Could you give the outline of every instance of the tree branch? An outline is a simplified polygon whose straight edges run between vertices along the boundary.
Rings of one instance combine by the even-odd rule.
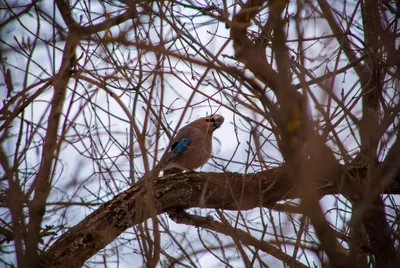
[[[192,215],[182,210],[179,210],[169,214],[170,218],[176,222],[187,225],[205,228],[225,235],[230,237],[239,239],[244,244],[252,246],[259,249],[264,252],[275,257],[280,260],[281,260],[292,267],[299,267],[306,268],[307,266],[297,260],[293,260],[292,256],[289,255],[283,252],[277,247],[273,246],[266,242],[255,238],[248,233],[242,230],[233,228],[231,225],[222,223],[214,220],[212,217],[204,217],[196,215]]]
[[[195,207],[204,208],[232,210],[247,210],[262,206],[273,209],[277,202],[282,200],[298,198],[298,194],[293,190],[294,186],[285,167],[281,167],[270,170],[247,175],[236,173],[184,173],[157,179],[154,183],[154,193],[156,213],[159,214],[176,209],[186,209]],[[42,257],[41,267],[81,267],[88,259],[115,239],[129,227],[142,222],[150,218],[146,202],[146,182],[142,180],[104,204],[98,209],[60,237]],[[339,194],[343,191],[340,182],[342,178],[321,178],[317,183],[317,188],[321,197],[325,195]],[[395,179],[392,184],[382,189],[385,194],[400,194],[400,185]],[[345,173],[344,180],[357,181],[359,178],[354,178],[349,174],[368,174],[365,170],[355,169]]]
[[[40,241],[40,229],[46,210],[46,202],[51,190],[51,173],[53,166],[53,162],[58,143],[56,139],[59,125],[62,115],[62,108],[64,104],[68,83],[71,76],[71,71],[75,64],[75,51],[79,41],[77,36],[74,31],[70,31],[65,44],[61,66],[54,82],[54,92],[51,104],[51,108],[48,125],[42,153],[41,164],[34,181],[33,186],[28,192],[27,197],[35,189],[35,194],[29,206],[28,238],[26,244],[26,254],[30,267],[36,267],[39,260],[38,251],[38,245]],[[65,3],[61,0],[56,3]]]

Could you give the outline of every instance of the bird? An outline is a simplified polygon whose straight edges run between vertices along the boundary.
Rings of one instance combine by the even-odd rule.
[[[212,137],[213,133],[216,129],[220,128],[224,121],[224,117],[218,114],[214,114],[209,116],[200,118],[181,128],[171,142],[170,151],[163,156],[160,162],[161,168],[164,172],[165,175],[186,171],[192,171],[204,165],[211,156],[212,150]]]

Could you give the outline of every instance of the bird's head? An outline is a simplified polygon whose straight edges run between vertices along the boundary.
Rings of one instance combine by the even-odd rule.
[[[214,131],[220,127],[223,123],[224,121],[224,117],[220,115],[216,114],[209,116],[204,118],[205,123]]]

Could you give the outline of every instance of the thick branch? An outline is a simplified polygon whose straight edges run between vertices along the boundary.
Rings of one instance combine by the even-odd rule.
[[[270,208],[274,208],[276,202],[287,199],[297,198],[298,194],[293,189],[292,181],[283,167],[270,170],[258,173],[245,175],[237,173],[184,173],[157,179],[154,184],[154,195],[156,202],[157,215],[177,208],[184,209],[195,207],[206,208],[216,208],[230,210],[246,210],[261,206]],[[129,227],[142,222],[150,217],[147,207],[145,193],[146,186],[144,181],[140,181],[105,204],[59,238],[51,248],[43,255],[41,267],[81,267],[88,259],[114,240]],[[335,187],[340,183],[326,183],[330,181],[340,181],[341,178],[328,178],[318,182],[319,195],[340,194],[342,187]],[[400,184],[394,183],[382,191],[388,194],[400,194]],[[362,170],[357,170],[348,174],[367,174]],[[349,176],[346,180],[352,180]]]
[[[263,52],[253,45],[251,40],[247,36],[246,30],[249,25],[250,27],[250,21],[258,12],[260,7],[265,1],[258,0],[256,1],[248,1],[238,13],[233,16],[230,34],[233,41],[233,45],[235,52],[235,57],[239,60],[244,63],[247,69],[253,72],[256,77],[266,85],[270,87],[275,91],[281,81],[279,75],[266,60]]]

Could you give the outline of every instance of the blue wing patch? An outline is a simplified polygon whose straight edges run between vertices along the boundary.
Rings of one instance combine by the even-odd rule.
[[[175,151],[176,153],[180,153],[184,151],[189,144],[190,146],[191,141],[192,140],[188,138],[184,138],[178,142],[174,143],[171,148],[171,151]]]
[[[166,165],[172,161],[180,154],[185,151],[186,147],[190,145],[191,141],[191,139],[189,138],[185,138],[181,140],[177,142],[176,142],[171,146],[171,150],[168,154],[166,158],[164,166],[165,165]]]

